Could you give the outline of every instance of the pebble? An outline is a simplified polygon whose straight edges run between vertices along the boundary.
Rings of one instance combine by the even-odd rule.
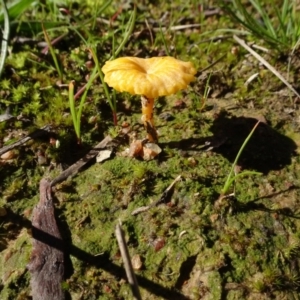
[[[141,257],[139,254],[135,254],[135,256],[134,254],[131,260],[132,266],[134,270],[139,270],[141,269],[143,265]]]
[[[13,150],[9,150],[11,151],[8,151],[3,154],[2,154],[0,158],[3,160],[9,160],[14,158],[15,156],[15,154]]]

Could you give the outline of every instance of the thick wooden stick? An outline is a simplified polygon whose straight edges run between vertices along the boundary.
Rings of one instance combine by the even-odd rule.
[[[64,300],[65,298],[64,292],[62,288],[62,283],[64,275],[64,261],[63,242],[56,223],[54,212],[53,200],[51,194],[51,182],[43,178],[40,183],[40,199],[33,211],[32,226],[33,246],[30,261],[27,267],[31,274],[32,300]]]

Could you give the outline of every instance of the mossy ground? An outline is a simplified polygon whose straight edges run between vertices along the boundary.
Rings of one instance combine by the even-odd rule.
[[[217,5],[203,6],[196,1],[175,1],[172,5],[147,2],[138,3],[135,30],[121,55],[152,56],[169,54],[184,60],[191,60],[200,71],[223,56],[219,63],[201,73],[186,91],[156,101],[155,119],[159,133],[159,143],[163,151],[157,159],[147,162],[120,156],[121,151],[129,144],[120,146],[111,159],[99,164],[93,162],[73,178],[58,185],[54,194],[58,223],[67,249],[65,289],[72,299],[132,299],[114,233],[116,222],[122,222],[131,256],[138,254],[142,261],[142,268],[136,272],[143,299],[298,299],[300,293],[299,264],[300,239],[299,124],[299,109],[294,97],[276,77],[235,44],[230,35],[216,41],[202,42],[213,36],[215,30],[235,26],[222,13],[204,17],[203,11],[209,11]],[[114,127],[111,110],[106,101],[100,81],[95,81],[88,95],[82,118],[82,144],[78,146],[68,106],[68,88],[57,84],[59,79],[50,54],[43,55],[36,41],[45,41],[41,32],[27,31],[20,26],[12,32],[12,36],[27,36],[36,39],[27,43],[12,42],[1,81],[1,114],[8,105],[11,113],[19,118],[0,124],[0,138],[2,146],[12,142],[37,128],[50,124],[52,128],[51,138],[61,141],[59,149],[50,143],[48,138],[33,140],[15,149],[11,160],[1,160],[1,209],[0,246],[1,299],[30,299],[29,274],[26,269],[31,249],[30,225],[31,211],[39,199],[38,190],[39,180],[43,177],[54,178],[60,171],[78,160],[107,134],[117,135],[123,123],[127,122],[143,138],[144,132],[140,119],[141,114],[140,99],[123,93],[117,94],[118,127]],[[64,72],[63,84],[75,79],[77,88],[84,85],[91,58],[86,45],[72,27],[76,27],[89,44],[97,45],[97,53],[101,66],[111,55],[113,30],[117,44],[133,6],[113,1],[101,15],[96,14],[102,2],[82,4],[69,2],[61,6],[70,10],[71,15],[63,15],[54,3],[32,8],[22,18],[24,22],[28,20],[57,20],[67,23],[48,31],[52,38],[67,32],[66,36],[54,47]],[[219,196],[237,152],[258,119],[262,120],[238,162],[238,167],[243,170],[260,171],[262,175],[240,177],[235,184],[235,196],[218,200]],[[171,199],[138,215],[131,215],[133,210],[156,201],[179,174],[183,179],[177,183]],[[272,51],[264,56],[286,77],[288,59]],[[293,63],[289,71],[289,81],[299,90],[299,57],[293,55]],[[200,27],[173,30],[170,26],[196,24]],[[246,87],[245,81],[257,71],[260,76]],[[205,100],[203,95],[208,84],[212,90]],[[249,37],[259,44],[263,42]],[[167,112],[173,118],[165,118]]]

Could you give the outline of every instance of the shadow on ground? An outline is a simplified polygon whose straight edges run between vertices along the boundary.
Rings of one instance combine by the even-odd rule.
[[[183,139],[179,141],[173,141],[165,143],[159,143],[162,148],[167,147],[180,149],[182,155],[193,155],[193,153],[206,150],[210,150],[223,156],[233,163],[242,145],[258,120],[254,118],[233,116],[224,111],[215,119],[210,129],[213,135],[211,137],[191,138]],[[237,164],[244,169],[254,170],[266,174],[272,170],[279,170],[291,163],[291,159],[295,153],[297,146],[293,140],[271,128],[266,124],[261,122],[256,129],[254,133],[244,149],[242,154]],[[159,159],[164,160],[163,154]]]
[[[252,169],[266,174],[272,170],[279,170],[291,163],[291,159],[295,152],[297,146],[293,140],[281,134],[273,129],[265,123],[260,123],[246,146],[239,160],[238,165],[245,169]],[[221,146],[214,149],[213,151],[220,154],[228,159],[232,164],[238,152],[243,143],[257,122],[258,120],[253,118],[229,116],[225,111],[216,119],[210,129],[216,139],[225,140],[225,141]]]
[[[126,274],[124,268],[112,262],[107,254],[96,256],[87,252],[72,244],[68,225],[63,221],[57,220],[65,244],[61,245],[61,240],[57,240],[57,238],[45,232],[39,230],[39,240],[52,247],[56,248],[65,252],[65,278],[69,278],[72,274],[74,270],[70,258],[72,256],[83,262],[87,265],[94,266],[100,269],[104,270],[117,278],[121,278],[127,281]],[[167,300],[171,300],[175,299],[182,300],[188,300],[188,298],[175,289],[169,289],[159,284],[140,275],[136,275],[139,285],[150,292],[152,294]],[[5,218],[5,222],[10,222],[12,219],[16,225],[15,229],[21,230],[23,228],[31,229],[32,227],[31,221],[9,210]],[[66,290],[66,299],[71,299],[71,297]],[[61,231],[62,225],[64,229]]]

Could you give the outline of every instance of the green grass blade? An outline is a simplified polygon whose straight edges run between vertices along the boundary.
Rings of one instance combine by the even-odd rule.
[[[262,173],[261,172],[249,171],[244,171],[240,173],[230,178],[230,179],[227,183],[228,187],[230,187],[233,183],[235,181],[240,177],[242,177],[248,175],[262,175]],[[227,193],[227,192],[223,194],[223,195],[226,195]],[[223,191],[221,192],[223,193]]]
[[[97,71],[97,67],[95,67],[86,85],[84,93],[81,98],[79,107],[77,113],[76,119],[78,128],[82,127],[81,126],[81,117],[83,109],[84,104],[86,99],[87,94],[93,82],[96,78],[98,76]]]
[[[248,142],[252,136],[258,125],[259,125],[260,121],[258,121],[253,128],[250,133],[245,140],[242,145],[233,163],[229,174],[223,188],[221,192],[224,195],[226,195],[233,181],[232,178],[233,178],[234,170],[235,166],[236,166],[239,159],[242,153]]]
[[[281,51],[283,45],[285,49],[288,46],[285,39],[280,35],[272,20],[268,15],[266,11],[259,1],[255,0],[251,0],[250,3],[255,11],[256,10],[258,14],[261,18],[261,20],[258,19],[255,13],[248,12],[248,9],[241,0],[237,0],[233,1],[233,5],[228,4],[225,0],[219,0],[220,5],[225,12],[236,22],[240,23],[243,27],[256,36],[261,39],[275,47]]]
[[[99,15],[100,15],[111,5],[112,1],[113,0],[108,0],[110,1],[105,1],[102,6],[101,6],[98,10],[96,6],[95,13],[95,14],[93,18],[92,27],[92,31],[95,28],[96,24],[96,20]]]
[[[43,35],[43,30],[42,25],[40,21],[25,21],[27,22],[19,21],[16,20],[11,22],[11,31],[14,32],[18,31],[18,34],[31,35],[35,36],[42,33]],[[43,22],[44,29],[48,32],[53,29],[62,29],[62,27],[66,27],[68,24],[64,22],[48,21]]]
[[[11,20],[14,20],[26,11],[35,1],[33,0],[19,0],[9,3],[7,6],[8,13]],[[5,17],[5,8],[3,8],[3,9],[0,13],[0,22],[4,22],[3,21]]]
[[[77,116],[75,108],[74,90],[74,85],[73,81],[69,83],[69,102],[70,110],[72,118],[75,131],[76,135],[78,139],[79,141],[80,139],[80,126],[78,129],[78,123]]]
[[[92,46],[88,45],[88,41],[84,38],[77,28],[71,25],[70,28],[77,33],[84,42],[89,48],[90,53],[91,53],[97,69],[99,77],[101,81],[104,91],[105,95],[113,113],[114,123],[117,126],[116,111],[116,97],[115,92],[111,95],[107,85],[104,81],[104,75],[102,72],[96,53],[96,49]],[[112,37],[113,39],[113,51],[110,60],[118,56],[123,49],[125,45],[128,41],[133,31],[136,21],[137,9],[135,4],[134,8],[131,14],[127,25],[124,31],[124,36],[122,41],[118,48],[114,51],[115,45],[115,38],[114,33]],[[103,5],[102,10],[106,9],[109,5]],[[89,36],[88,32],[85,33]]]
[[[170,56],[170,52],[165,39],[165,36],[162,30],[161,24],[159,24],[159,27],[161,36],[165,49],[167,55]]]
[[[10,31],[10,20],[8,12],[6,5],[5,0],[1,0],[3,6],[4,22],[4,28],[2,40],[1,44],[1,48],[0,67],[0,78],[4,67],[4,66],[7,54],[8,44],[9,37]]]
[[[113,54],[111,59],[118,56],[119,54],[123,49],[125,45],[129,39],[131,34],[132,34],[135,24],[136,20],[136,16],[137,12],[136,5],[134,5],[134,9],[131,15],[126,28],[124,37],[121,43],[117,49]]]
[[[97,68],[99,77],[101,81],[104,91],[105,95],[113,113],[114,124],[117,125],[116,114],[116,101],[115,96],[113,97],[111,97],[110,92],[107,85],[104,80],[104,75],[102,71],[96,54],[96,50],[92,47],[90,47],[89,50],[92,55],[94,61]]]
[[[51,54],[53,60],[57,71],[60,79],[61,81],[63,80],[63,76],[62,71],[58,62],[57,57],[55,53],[54,48],[52,46],[50,39],[46,30],[42,23],[42,26],[45,38],[46,41]]]

